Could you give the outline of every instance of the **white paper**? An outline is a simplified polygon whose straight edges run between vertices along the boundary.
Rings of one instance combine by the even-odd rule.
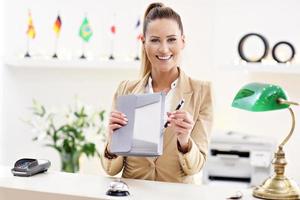
[[[157,116],[161,116],[161,103],[159,102],[153,104],[142,107],[135,110],[135,116],[134,129],[133,138],[135,139],[153,143],[158,144],[160,139],[160,126],[161,122],[159,117],[154,117]],[[144,120],[148,118],[150,120]]]

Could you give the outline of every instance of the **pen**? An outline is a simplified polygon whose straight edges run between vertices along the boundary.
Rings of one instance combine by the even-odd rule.
[[[181,100],[177,106],[175,110],[179,110],[184,104],[185,100],[184,102],[184,99],[181,99]],[[164,128],[167,128],[169,123],[169,121],[167,121],[164,126]]]

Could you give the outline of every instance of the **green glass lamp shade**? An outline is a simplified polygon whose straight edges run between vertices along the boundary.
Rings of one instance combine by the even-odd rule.
[[[274,85],[270,84],[258,83],[250,83],[241,88],[235,97],[232,103],[233,107],[250,111],[258,112],[275,110],[288,108],[290,106],[287,104],[280,104],[278,101],[279,98],[286,100],[287,100],[287,96],[286,94],[281,87]]]

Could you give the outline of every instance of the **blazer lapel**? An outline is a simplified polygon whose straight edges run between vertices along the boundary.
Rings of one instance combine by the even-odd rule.
[[[171,102],[171,111],[174,111],[176,108],[179,102],[183,99],[185,100],[184,106],[179,110],[182,110],[189,111],[189,107],[191,99],[193,92],[192,88],[188,79],[188,77],[179,67],[180,73],[178,83],[176,87],[174,95]],[[170,128],[166,128],[164,132],[164,149],[174,138],[174,133],[172,133]]]

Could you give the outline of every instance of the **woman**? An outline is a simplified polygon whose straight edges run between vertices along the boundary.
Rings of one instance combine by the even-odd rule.
[[[144,16],[143,34],[142,77],[140,80],[132,81],[124,81],[120,84],[114,97],[113,108],[109,120],[109,133],[108,140],[102,162],[105,171],[110,175],[117,175],[123,168],[122,177],[130,178],[174,182],[187,183],[193,183],[193,175],[200,171],[206,159],[209,136],[212,124],[212,102],[211,91],[209,83],[194,80],[187,76],[179,67],[180,56],[185,44],[185,40],[183,32],[183,28],[180,16],[174,10],[159,3],[153,3],[148,6]],[[115,110],[115,101],[118,96],[136,93],[147,93],[160,92],[162,91],[166,92],[166,119],[169,123],[168,127],[164,130],[164,138],[163,155],[156,157],[131,157],[116,156],[110,152],[110,142],[113,131],[127,124],[128,120],[124,114]],[[174,111],[178,103],[181,99],[185,100],[184,107],[178,111]]]

